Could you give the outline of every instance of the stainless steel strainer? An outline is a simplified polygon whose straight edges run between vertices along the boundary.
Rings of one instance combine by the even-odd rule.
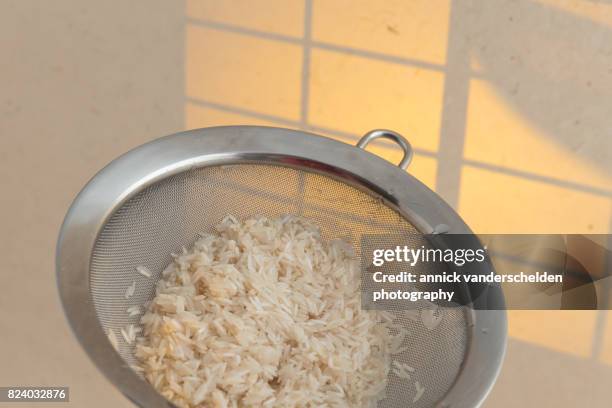
[[[153,296],[156,281],[171,259],[171,254],[191,245],[199,232],[209,231],[228,213],[242,218],[256,215],[275,216],[287,214],[301,215],[317,223],[326,239],[340,237],[350,240],[358,251],[362,237],[377,234],[431,233],[439,225],[446,225],[449,233],[471,233],[460,217],[435,194],[405,171],[412,154],[409,143],[396,133],[380,130],[368,133],[356,147],[304,132],[266,127],[236,126],[194,130],[165,137],[139,147],[118,158],[97,174],[76,198],[65,219],[58,243],[57,268],[59,291],[69,321],[83,347],[102,371],[130,400],[142,407],[167,407],[172,406],[128,366],[134,361],[131,349],[121,338],[117,354],[107,339],[106,328],[116,329],[138,323],[139,316],[129,317],[126,308],[143,304]],[[459,307],[445,310],[442,322],[433,330],[428,329],[408,311],[397,311],[398,320],[411,333],[405,343],[412,349],[395,357],[416,369],[411,382],[390,376],[386,399],[379,403],[379,407],[474,407],[481,403],[492,386],[501,366],[506,340],[506,316],[504,311],[485,311]],[[392,139],[404,150],[404,157],[398,167],[364,150],[369,141],[380,137]],[[424,395],[413,405],[415,379],[427,389]],[[148,267],[155,275],[149,280],[134,271],[139,264]],[[127,300],[124,292],[135,281],[135,294]]]

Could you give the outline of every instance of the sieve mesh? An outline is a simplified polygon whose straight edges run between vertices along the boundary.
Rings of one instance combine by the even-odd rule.
[[[376,234],[395,234],[404,235],[419,232],[410,223],[373,193],[369,194],[338,180],[317,173],[276,165],[238,164],[226,166],[213,166],[191,170],[165,179],[145,189],[129,200],[113,214],[98,237],[92,256],[90,276],[90,290],[100,324],[104,330],[113,329],[119,341],[119,354],[129,363],[133,363],[132,348],[119,336],[119,329],[129,324],[137,325],[140,316],[129,317],[125,310],[131,306],[141,306],[153,297],[156,283],[162,271],[171,261],[171,254],[191,245],[199,232],[209,232],[225,215],[230,214],[242,219],[257,215],[272,217],[288,214],[305,216],[318,225],[325,239],[342,238],[350,241],[359,254],[361,237]],[[465,356],[468,338],[466,313],[462,308],[442,310],[443,320],[434,330],[427,329],[414,311],[395,311],[398,320],[410,333],[403,345],[411,348],[393,358],[414,367],[415,371],[409,381],[390,375],[386,398],[379,403],[379,407],[398,407],[403,406],[430,407],[435,405],[453,385]],[[418,403],[411,404],[416,393],[415,380],[427,389]],[[141,264],[153,272],[152,278],[147,278],[134,271]],[[125,291],[135,281],[135,294],[126,300]]]

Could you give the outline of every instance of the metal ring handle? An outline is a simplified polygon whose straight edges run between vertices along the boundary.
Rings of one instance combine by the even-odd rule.
[[[411,162],[413,155],[413,151],[409,142],[402,136],[394,131],[382,129],[376,129],[378,130],[373,130],[365,134],[357,143],[356,147],[363,149],[372,141],[379,138],[385,138],[393,141],[401,147],[404,153],[403,157],[398,165],[400,168],[405,170]]]

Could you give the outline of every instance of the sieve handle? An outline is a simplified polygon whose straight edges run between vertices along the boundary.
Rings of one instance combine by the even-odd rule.
[[[382,129],[376,129],[378,130],[373,130],[365,134],[358,142],[356,146],[361,149],[365,149],[368,144],[372,141],[379,138],[385,138],[393,141],[401,147],[404,153],[403,157],[398,165],[402,169],[406,169],[412,160],[413,152],[411,145],[404,137],[394,131]]]

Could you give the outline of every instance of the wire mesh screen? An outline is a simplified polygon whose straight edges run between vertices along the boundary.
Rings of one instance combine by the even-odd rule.
[[[165,179],[147,188],[128,201],[113,215],[100,234],[93,253],[90,274],[90,289],[99,321],[103,329],[119,330],[129,324],[137,325],[141,316],[129,316],[126,310],[132,306],[141,306],[153,297],[156,283],[165,267],[172,261],[171,253],[177,253],[194,242],[199,232],[210,232],[223,217],[229,214],[241,219],[258,215],[272,217],[290,214],[306,217],[318,225],[324,239],[343,238],[351,243],[359,256],[361,237],[374,234],[413,234],[418,232],[409,222],[374,194],[368,194],[350,185],[320,174],[277,165],[239,164],[226,166],[214,166],[191,170]],[[466,313],[462,308],[440,310],[444,317],[435,329],[428,329],[419,318],[419,310],[396,311],[397,323],[406,328],[409,334],[402,345],[409,349],[393,358],[414,368],[410,381],[390,374],[386,398],[379,403],[379,407],[397,407],[401,406],[430,407],[440,400],[452,385],[460,370],[468,342]],[[129,363],[133,363],[132,348],[118,335],[120,355]],[[145,265],[154,275],[150,278],[137,274],[135,267]],[[415,385],[417,381],[426,389],[417,403],[411,404],[417,392]],[[126,299],[126,289],[135,283],[135,293]]]

